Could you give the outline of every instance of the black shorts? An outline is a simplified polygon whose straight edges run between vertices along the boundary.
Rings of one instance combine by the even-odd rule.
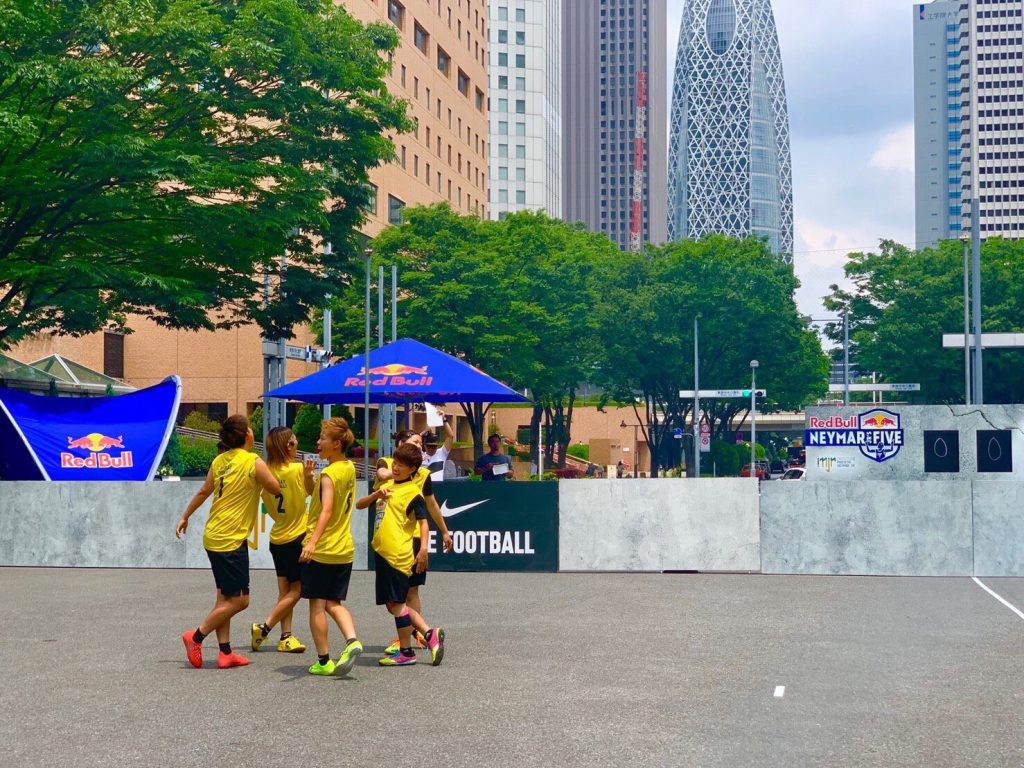
[[[250,594],[248,542],[244,540],[235,550],[224,552],[207,551],[217,588],[226,597],[234,597]]]
[[[378,555],[375,559],[376,577],[376,604],[383,605],[390,603],[403,603],[407,600],[410,583],[410,577],[394,568],[383,558]]]
[[[414,565],[414,572],[409,577],[409,587],[418,587],[425,584],[426,576],[426,571],[416,573]],[[413,551],[414,557],[419,553],[421,542],[421,538],[413,538]]]
[[[313,561],[302,564],[302,588],[301,597],[307,599],[320,599],[336,601],[342,601],[346,599],[352,571],[352,563],[342,564],[328,564]]]
[[[293,540],[280,544],[270,543],[269,547],[278,577],[286,578],[291,583],[301,581],[301,564],[298,560],[302,550],[304,534]]]

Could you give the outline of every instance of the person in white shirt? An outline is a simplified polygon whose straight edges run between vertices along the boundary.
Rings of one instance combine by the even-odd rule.
[[[440,443],[438,438],[434,431],[428,429],[421,434],[423,445],[423,466],[431,472],[431,481],[436,483],[444,481],[444,468],[449,456],[454,438],[454,434],[447,415],[442,413],[445,436],[443,444]]]

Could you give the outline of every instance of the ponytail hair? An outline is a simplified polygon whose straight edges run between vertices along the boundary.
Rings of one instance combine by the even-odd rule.
[[[247,418],[242,415],[232,415],[223,422],[220,431],[220,442],[229,450],[242,447],[245,443],[248,435],[249,425]]]
[[[347,454],[350,447],[355,441],[355,437],[349,427],[348,423],[344,418],[338,417],[333,417],[322,422],[321,430],[329,439],[341,442],[341,450],[343,454]]]

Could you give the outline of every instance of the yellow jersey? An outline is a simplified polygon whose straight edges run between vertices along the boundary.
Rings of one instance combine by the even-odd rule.
[[[213,501],[204,531],[203,544],[206,549],[213,552],[227,552],[238,548],[248,537],[256,521],[260,492],[260,487],[255,476],[256,454],[237,447],[217,456],[210,467],[214,484]]]
[[[426,519],[427,513],[424,498],[415,477],[397,484],[393,479],[381,485],[391,489],[391,494],[386,501],[383,510],[378,509],[375,521],[375,530],[371,545],[374,551],[394,568],[410,576],[415,562],[412,541],[419,528],[419,520]]]
[[[322,510],[321,487],[324,476],[329,477],[333,485],[333,502],[330,519],[314,551],[312,559],[317,562],[325,564],[347,564],[353,562],[355,549],[351,531],[351,515],[355,501],[355,468],[350,460],[339,460],[323,469],[316,482],[310,502],[307,520],[307,532],[304,540],[305,544],[315,530]]]
[[[433,495],[432,491],[431,472],[425,467],[421,466],[411,478],[419,488],[421,493],[424,497]],[[390,470],[392,467],[393,457],[381,457],[378,461],[378,468],[383,464]],[[378,477],[375,481],[373,489],[374,491],[378,490],[383,484]],[[377,512],[379,516],[383,509],[384,501],[377,501]],[[417,525],[413,536],[416,540],[420,538],[420,529]]]
[[[283,544],[305,535],[307,518],[307,493],[305,487],[304,466],[298,462],[290,462],[284,465],[270,467],[271,472],[281,485],[282,493],[278,496],[274,496],[262,490],[262,499],[270,516],[274,523],[269,536],[271,544]]]

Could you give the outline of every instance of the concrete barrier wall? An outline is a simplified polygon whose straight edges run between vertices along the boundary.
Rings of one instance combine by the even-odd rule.
[[[973,571],[972,495],[970,482],[912,481],[891,481],[866,484],[816,482],[783,482],[763,484],[761,494],[761,532],[763,573],[945,576],[970,575]]]
[[[187,504],[202,484],[197,481],[141,483],[112,483],[0,482],[0,566],[142,567],[165,568],[209,568],[208,560],[202,545],[202,534],[209,508],[209,502],[192,515],[186,536],[180,541],[175,538],[174,528]],[[268,546],[272,520],[263,514],[254,537],[257,547],[249,552],[252,568],[273,568]],[[355,569],[365,569],[367,532],[365,512],[356,511],[353,532],[356,543]],[[365,495],[365,483],[358,483],[358,495]]]
[[[747,479],[688,480],[684,479],[561,481],[559,491],[559,525],[560,571],[661,571],[665,570],[756,571],[760,570],[757,481]]]
[[[975,481],[973,485],[974,534],[974,575],[981,577],[988,576],[1009,576],[1024,577],[1024,482],[1015,483]]]

